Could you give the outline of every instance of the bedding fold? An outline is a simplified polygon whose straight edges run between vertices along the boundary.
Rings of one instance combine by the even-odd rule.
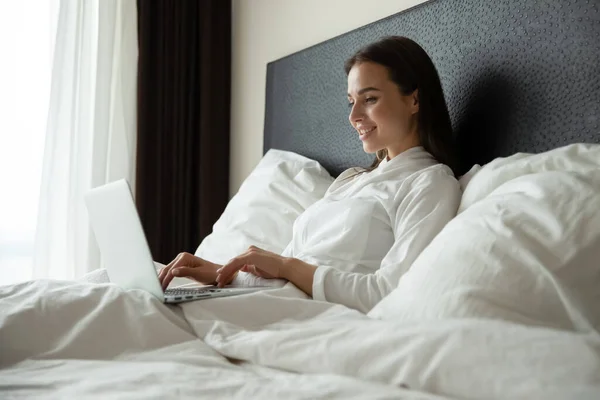
[[[600,339],[597,334],[582,334],[488,320],[450,320],[418,324],[376,320],[344,306],[311,300],[291,284],[281,288],[241,296],[184,303],[179,306],[166,306],[142,291],[124,291],[113,285],[47,281],[36,281],[19,285],[0,287],[0,392],[15,395],[36,395],[46,397],[123,397],[134,392],[133,398],[178,393],[183,397],[222,396],[243,398],[284,396],[289,399],[338,397],[351,398],[546,398],[590,398],[600,392]]]

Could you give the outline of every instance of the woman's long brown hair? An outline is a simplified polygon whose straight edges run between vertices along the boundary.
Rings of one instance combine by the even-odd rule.
[[[418,89],[419,112],[417,117],[418,121],[418,133],[421,146],[432,155],[438,162],[448,165],[456,175],[457,161],[451,122],[442,87],[438,73],[431,59],[422,47],[412,40],[402,36],[392,36],[384,38],[361,49],[345,62],[345,71],[347,75],[355,64],[365,62],[371,62],[379,64],[387,68],[391,80],[396,84],[403,95],[409,95]],[[387,155],[385,149],[378,152],[373,164],[365,171],[370,171],[376,168]]]

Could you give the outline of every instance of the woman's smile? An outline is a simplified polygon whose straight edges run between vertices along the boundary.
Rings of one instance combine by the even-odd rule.
[[[358,129],[360,141],[364,141],[370,137],[376,131],[377,127],[373,127],[369,128],[366,128]]]

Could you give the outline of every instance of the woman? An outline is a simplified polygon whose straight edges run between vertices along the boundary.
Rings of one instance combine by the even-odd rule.
[[[323,198],[307,209],[295,222],[292,241],[282,256],[253,247],[223,266],[218,265],[186,253],[180,255],[160,272],[159,277],[165,289],[174,276],[191,278],[206,284],[216,283],[220,286],[230,283],[240,270],[265,278],[285,278],[315,299],[338,303],[366,312],[396,287],[400,279],[420,253],[455,214],[462,194],[452,171],[455,166],[451,124],[438,74],[430,58],[418,44],[404,37],[387,37],[360,50],[346,62],[345,69],[348,79],[349,120],[360,138],[365,152],[377,154],[373,165],[367,169],[353,168],[342,173],[333,183]],[[326,259],[328,265],[318,265]]]

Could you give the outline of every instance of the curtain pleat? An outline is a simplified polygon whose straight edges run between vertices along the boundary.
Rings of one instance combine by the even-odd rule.
[[[101,255],[90,227],[84,197],[92,188],[123,178],[135,187],[136,107],[137,41],[136,0],[53,1],[56,13],[55,28],[50,100],[48,114],[33,263],[33,278],[76,279],[102,266]]]

